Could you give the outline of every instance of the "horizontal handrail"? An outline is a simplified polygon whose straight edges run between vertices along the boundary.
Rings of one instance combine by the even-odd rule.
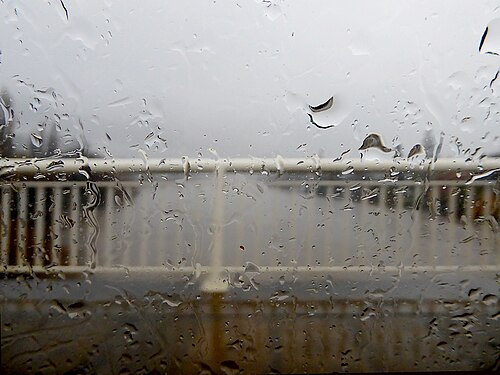
[[[425,171],[430,170],[436,172],[459,171],[480,174],[500,171],[500,158],[484,158],[478,161],[469,161],[461,159],[440,159],[435,162],[429,159],[418,163],[403,159],[396,159],[380,161],[353,159],[337,160],[325,158],[286,158],[279,156],[275,158],[236,158],[226,159],[176,158],[132,159],[119,158],[115,159],[69,158],[40,159],[36,158],[26,159],[0,158],[0,178],[13,174],[22,175],[33,175],[39,173],[54,173],[58,172],[77,173],[84,171],[95,173],[107,173],[120,174],[148,172],[153,173],[187,173],[214,172],[222,168],[228,172],[243,172],[256,173],[264,171],[269,173],[336,172],[340,173],[352,168],[353,172],[416,171]]]

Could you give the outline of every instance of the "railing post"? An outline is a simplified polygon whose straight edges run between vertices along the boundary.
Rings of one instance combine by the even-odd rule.
[[[104,266],[112,266],[116,264],[114,264],[112,255],[114,251],[112,242],[113,236],[113,229],[112,222],[113,224],[114,204],[114,188],[111,184],[107,185],[103,188],[105,189],[104,198],[104,222],[103,229],[102,238],[104,242],[103,250],[103,254],[100,254],[101,261],[100,263]]]
[[[51,223],[51,228],[53,233],[51,250],[51,263],[58,266],[62,266],[64,263],[64,244],[62,236],[63,234],[63,225],[61,219],[63,204],[63,199],[62,188],[56,184],[52,190],[54,207],[53,208]]]
[[[35,211],[37,215],[35,222],[35,236],[33,256],[33,265],[38,266],[43,266],[45,262],[47,250],[46,247],[46,239],[45,237],[47,232],[46,227],[46,223],[47,219],[44,213],[46,205],[45,188],[42,186],[34,186],[36,200],[35,201]]]
[[[27,241],[28,219],[29,218],[28,211],[28,189],[26,185],[20,184],[18,194],[19,200],[17,203],[17,223],[14,225],[17,225],[16,258],[15,264],[19,266],[23,266],[28,265],[27,252]]]
[[[76,266],[80,265],[80,253],[85,247],[81,239],[81,235],[80,231],[82,222],[80,213],[82,209],[81,198],[81,189],[79,184],[75,183],[70,190],[70,208],[69,206],[71,224],[69,245],[68,264],[70,266]]]
[[[11,198],[12,194],[11,191],[11,187],[8,185],[0,185],[1,203],[0,233],[0,266],[6,266],[10,265],[9,256],[11,240],[10,236],[11,230],[11,204],[12,206]]]
[[[215,172],[215,180],[214,203],[212,220],[213,234],[210,248],[211,252],[211,257],[208,277],[203,283],[201,289],[206,292],[211,293],[220,293],[225,292],[228,288],[228,280],[225,280],[222,274],[223,238],[224,204],[224,193],[223,189],[225,180],[226,168],[224,162],[217,161]]]

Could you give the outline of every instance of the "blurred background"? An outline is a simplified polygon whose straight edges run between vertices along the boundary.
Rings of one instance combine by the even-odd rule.
[[[479,148],[475,156],[499,154],[498,100],[500,80],[495,80],[499,67],[499,11],[497,2],[410,1],[402,4],[391,1],[358,1],[339,4],[325,1],[305,5],[282,1],[220,1],[189,4],[170,2],[105,1],[55,2],[4,1],[1,5],[0,33],[4,36],[0,50],[0,77],[5,103],[12,107],[14,114],[12,131],[17,154],[28,155],[27,148],[42,149],[51,147],[51,129],[55,127],[58,148],[66,151],[85,146],[103,156],[140,157],[143,151],[150,157],[205,156],[310,156],[315,154],[328,157],[359,157],[357,149],[368,133],[379,132],[390,147],[401,145],[405,155],[416,142],[438,142],[443,137],[442,156],[465,158]],[[324,131],[310,123],[308,105],[317,105],[334,96],[332,110],[315,115],[315,123],[334,126]]]

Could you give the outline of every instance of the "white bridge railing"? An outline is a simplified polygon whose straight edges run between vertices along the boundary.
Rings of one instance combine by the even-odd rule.
[[[211,290],[225,289],[228,285],[238,286],[240,276],[265,272],[279,274],[298,272],[324,274],[330,272],[372,272],[382,270],[425,272],[429,270],[462,270],[479,271],[499,269],[498,223],[500,204],[498,199],[500,159],[486,159],[476,162],[452,160],[426,161],[419,164],[405,161],[372,162],[355,160],[293,159],[279,157],[274,159],[233,159],[229,160],[173,159],[138,160],[126,159],[0,159],[0,269],[4,274],[61,272],[117,272],[123,269],[205,276],[204,288]]]

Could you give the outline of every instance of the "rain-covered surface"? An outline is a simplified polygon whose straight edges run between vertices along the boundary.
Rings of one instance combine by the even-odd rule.
[[[345,371],[452,370],[500,369],[500,236],[499,232],[500,118],[500,8],[496,0],[462,3],[450,1],[355,1],[351,2],[219,1],[189,3],[170,1],[0,1],[0,223],[0,320],[2,373],[201,373],[293,373]]]
[[[270,172],[265,169],[245,172],[205,172],[191,164],[185,173],[130,173],[112,181],[102,181],[95,174],[92,183],[81,181],[48,182],[61,169],[50,164],[43,178],[17,183],[14,172],[7,172],[13,181],[2,188],[2,208],[12,219],[8,236],[11,251],[1,253],[8,276],[3,281],[3,355],[8,370],[77,371],[96,372],[204,372],[282,372],[462,369],[486,369],[498,366],[498,232],[497,173],[432,174],[426,187],[419,172],[390,172],[392,179],[383,179],[377,163],[365,162],[344,168],[338,173],[312,171],[300,173]],[[43,207],[36,198],[50,205],[42,225],[34,212]],[[77,340],[70,336],[79,331]]]

